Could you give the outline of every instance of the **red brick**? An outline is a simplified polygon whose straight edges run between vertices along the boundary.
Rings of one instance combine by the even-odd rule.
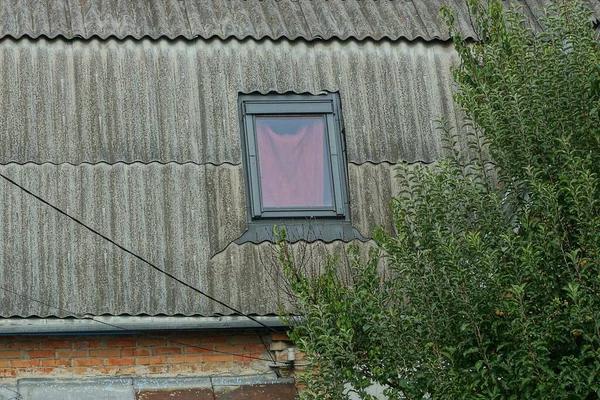
[[[119,371],[119,375],[129,375],[127,376],[133,375],[137,375],[137,371],[135,367],[125,367],[123,368],[119,368],[118,373]]]
[[[72,346],[71,342],[67,341],[48,341],[42,343],[43,348],[50,349],[67,348],[71,348]]]
[[[76,358],[87,357],[88,355],[88,350],[57,350],[56,353],[56,357],[59,358]]]
[[[10,363],[8,360],[0,360],[0,368],[8,367]]]
[[[162,356],[158,357],[141,357],[137,359],[137,364],[142,365],[163,364],[165,364],[167,361],[166,357]]]
[[[141,339],[138,341],[138,345],[141,346],[164,346],[167,342],[166,340],[158,339],[147,338],[145,339]]]
[[[231,355],[219,354],[203,354],[202,357],[202,362],[229,362],[233,359]]]
[[[189,354],[191,354],[212,353],[214,350],[214,346],[208,345],[203,345],[205,346],[195,347],[184,347],[184,353]]]
[[[198,344],[199,343],[225,343],[227,342],[227,338],[225,337],[201,337],[197,339]]]
[[[153,348],[152,350],[152,354],[155,355],[162,355],[177,354],[181,354],[181,348],[177,347],[164,347],[160,348]]]
[[[200,358],[199,356],[172,356],[170,357],[169,358],[169,363],[172,364],[193,363],[199,363],[201,359]]]
[[[122,349],[121,352],[121,356],[125,357],[138,356],[149,356],[150,354],[150,350],[148,349],[137,348],[133,349]]]
[[[110,340],[106,342],[106,346],[112,348],[133,347],[137,346],[136,345],[136,339],[121,339],[117,340]]]
[[[181,348],[187,346],[196,346],[198,345],[197,341],[190,338],[185,338],[187,339],[179,339],[175,342],[168,341],[166,342],[167,344],[163,347],[179,347]],[[202,346],[204,345],[199,345]]]
[[[246,353],[248,354],[233,355],[233,360],[237,362],[249,362],[256,361],[256,359],[265,359],[264,355],[256,353]]]
[[[90,349],[89,352],[89,356],[92,357],[117,357],[120,355],[120,351],[117,349]]]
[[[229,363],[218,362],[216,363],[209,362],[205,362],[200,364],[194,365],[196,364],[190,364],[192,367],[192,371],[205,373],[210,372],[211,374],[215,374],[218,372],[227,370],[231,368],[231,364]]]
[[[290,340],[287,334],[283,333],[272,333],[271,336],[271,340],[274,341],[290,341]]]
[[[245,351],[245,347],[248,346],[243,344],[240,344],[236,345],[216,345],[215,350],[223,352],[234,353],[244,353]]]
[[[174,374],[189,374],[200,370],[200,365],[202,364],[169,364],[168,367],[169,373]]]
[[[103,360],[101,359],[74,359],[73,361],[73,365],[76,366],[92,366],[103,365]]]
[[[102,374],[107,375],[116,375],[119,371],[119,367],[117,366],[108,366],[110,367],[97,368],[94,370]]]
[[[102,346],[102,342],[100,341],[78,341],[73,343],[73,348],[77,349],[90,348],[98,348]]]
[[[39,349],[40,347],[40,342],[34,342],[28,341],[26,342],[16,342],[10,343],[8,347],[14,349]]]
[[[71,361],[69,360],[65,360],[47,359],[43,359],[45,360],[41,360],[41,366],[46,367],[67,367],[71,365]]]
[[[154,365],[152,366],[147,367],[149,373],[154,374],[163,374],[167,373],[169,368],[165,364],[165,366]]]
[[[200,363],[198,364],[188,364],[187,366],[187,370],[194,373],[209,371],[215,369],[214,367],[213,369],[213,364],[205,363]],[[222,369],[222,366],[224,365],[220,364],[219,365]]]
[[[36,367],[40,365],[40,361],[39,359],[36,359],[32,360],[15,360],[11,361],[11,366],[16,368],[31,367]]]
[[[255,343],[261,343],[260,338],[256,335],[239,335],[237,336],[231,336],[229,342],[232,344],[236,344]]]
[[[134,365],[137,363],[136,362],[135,358],[115,358],[113,359],[111,358],[106,360],[106,364],[109,365]]]
[[[52,374],[57,370],[54,368],[49,367],[46,367],[42,368],[37,368],[35,371],[36,374]],[[27,372],[28,371],[24,371],[17,369],[19,375],[19,373]]]
[[[14,359],[21,358],[22,356],[22,352],[17,350],[10,351],[12,350],[7,350],[5,351],[0,351],[0,359]]]
[[[0,376],[3,377],[13,377],[17,376],[18,370],[13,368],[0,368]]]
[[[73,369],[75,375],[84,375],[89,374],[90,370],[90,368],[79,367]],[[93,369],[96,370],[96,368]]]
[[[53,350],[29,350],[31,351],[27,351],[27,355],[31,358],[54,358],[55,356],[55,351]]]
[[[248,344],[244,346],[245,351],[250,352],[256,352],[263,353],[268,351],[262,343],[260,344]]]

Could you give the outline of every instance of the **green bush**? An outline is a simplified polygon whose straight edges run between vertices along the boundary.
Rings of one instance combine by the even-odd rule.
[[[395,231],[393,236],[379,230],[374,237],[379,249],[362,258],[354,248],[349,254],[352,276],[350,284],[339,278],[336,258],[329,259],[320,277],[300,275],[284,237],[279,241],[281,262],[295,296],[295,306],[304,319],[294,320],[291,335],[313,364],[305,376],[304,398],[333,399],[344,398],[350,385],[362,398],[368,398],[363,389],[375,382],[386,386],[390,398],[479,399],[600,399],[600,60],[600,46],[588,13],[578,1],[558,1],[549,9],[540,34],[534,31],[519,11],[507,11],[495,0],[485,7],[475,0],[468,0],[478,41],[466,42],[452,29],[454,44],[462,63],[453,71],[457,84],[456,101],[463,109],[470,124],[454,133],[443,124],[450,155],[431,167],[401,166],[397,172],[403,191],[391,201]],[[469,153],[458,152],[457,140],[468,135]],[[452,28],[452,13],[443,11]]]

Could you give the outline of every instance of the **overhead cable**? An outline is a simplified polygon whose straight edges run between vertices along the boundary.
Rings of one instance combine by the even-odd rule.
[[[224,351],[216,350],[206,347],[199,346],[174,340],[163,336],[149,334],[138,330],[132,330],[110,323],[96,319],[92,316],[79,314],[64,308],[58,307],[27,295],[15,291],[2,286],[0,286],[0,290],[4,291],[23,298],[66,313],[81,319],[86,319],[117,329],[126,333],[139,334],[151,338],[164,340],[171,343],[182,345],[208,351],[210,352],[223,354],[270,362],[273,360],[237,353],[232,353]],[[259,336],[263,344],[262,338]]]
[[[0,176],[1,177],[24,192],[30,195],[46,205],[80,225],[96,235],[102,238],[123,251],[131,255],[149,266],[155,270],[174,280],[180,284],[190,289],[216,303],[252,321],[273,332],[277,333],[277,331],[271,327],[233,307],[197,288],[159,267],[149,261],[141,256],[126,248],[120,244],[74,217],[30,191],[13,180],[1,173]]]

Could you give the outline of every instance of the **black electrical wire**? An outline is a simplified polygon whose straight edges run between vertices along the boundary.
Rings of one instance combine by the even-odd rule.
[[[23,298],[66,313],[81,319],[88,319],[101,324],[117,329],[126,333],[139,334],[151,338],[164,340],[168,342],[182,345],[212,352],[217,353],[247,358],[257,360],[271,362],[269,359],[251,356],[238,353],[233,353],[211,349],[206,347],[199,346],[170,339],[163,336],[148,334],[142,331],[136,330],[132,330],[125,328],[104,321],[96,320],[93,316],[83,315],[74,312],[42,301],[26,295],[1,286],[0,289],[4,291]],[[260,336],[259,337],[266,350],[266,346]],[[267,349],[268,355],[272,356]]]
[[[3,389],[16,394],[15,395],[15,396],[9,398],[6,400],[23,400],[22,395],[17,391],[11,389],[6,386],[2,385],[0,385],[0,389]]]
[[[267,346],[262,337],[258,331],[255,331],[255,332],[263,346],[273,362],[275,363],[276,361],[273,355],[270,350]]]
[[[123,251],[129,254],[175,281],[188,288],[226,308],[268,329],[273,332],[278,333],[278,331],[250,316],[234,308],[197,288],[168,272],[128,249],[79,220],[30,191],[5,175],[0,173],[0,177],[1,177],[13,185],[65,216],[117,247]]]

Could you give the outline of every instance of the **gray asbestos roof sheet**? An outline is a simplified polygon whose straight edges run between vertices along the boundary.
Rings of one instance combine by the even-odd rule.
[[[278,303],[287,301],[278,276],[271,273],[276,262],[269,244],[234,243],[246,230],[246,207],[237,104],[238,92],[340,92],[345,127],[352,225],[367,238],[378,223],[391,230],[388,202],[395,189],[393,164],[399,161],[435,161],[442,152],[435,121],[440,115],[455,123],[461,119],[451,100],[452,84],[449,67],[457,61],[450,45],[441,43],[361,42],[220,41],[108,40],[81,41],[7,40],[0,47],[0,145],[0,172],[157,265],[240,310],[256,314],[276,313]],[[83,314],[215,315],[231,313],[165,277],[2,180],[0,184],[0,282],[17,292],[63,309],[57,309],[6,293],[0,294],[2,316],[68,316],[67,310]],[[308,253],[344,248],[346,244],[340,242],[308,244]]]
[[[278,271],[279,263],[273,247],[266,243],[237,245],[231,242],[246,230],[242,166],[200,166],[192,164],[120,164],[91,165],[13,164],[0,167],[0,172],[101,233],[167,271],[243,312],[257,314],[276,313],[279,303],[286,303],[287,298]],[[71,314],[198,315],[232,314],[231,310],[223,308],[168,278],[3,180],[0,184],[0,266],[0,283],[13,291],[41,301],[48,305],[0,291],[1,316],[66,316]],[[393,164],[349,165],[350,196],[354,226],[368,237],[376,224],[391,230],[391,216],[387,201],[398,191]],[[325,251],[343,251],[345,244],[338,242],[328,243],[297,244],[300,260],[311,270],[315,270]],[[320,229],[317,223],[311,228]]]
[[[435,35],[443,35],[439,26],[426,29],[412,1],[337,1],[213,0],[166,0],[144,1],[102,0],[73,1],[59,0],[11,0],[3,2],[0,9],[1,35],[16,38],[27,36],[35,38],[41,36],[51,37],[61,36],[67,38],[115,37],[119,38],[130,37],[207,38],[218,37],[222,39],[233,37],[240,39],[249,37],[256,38],[321,39],[354,37],[361,39],[367,37],[377,39],[388,37],[395,39],[400,37],[432,39],[431,32]]]
[[[0,37],[38,37],[91,38],[126,37],[205,38],[278,38],[314,40],[337,38],[376,39],[388,38],[394,40],[401,38],[412,40],[418,38],[426,40],[447,39],[446,27],[440,16],[440,7],[445,4],[449,5],[455,10],[460,29],[465,37],[472,37],[473,33],[464,1],[436,0],[328,0],[164,0],[142,1],[110,0],[5,0],[0,3]],[[511,0],[513,4],[523,5],[530,15],[539,15],[539,10],[548,5],[548,0]],[[590,0],[591,7],[600,15],[600,8],[597,1]]]
[[[247,229],[246,208],[237,102],[239,93],[306,93],[339,92],[345,127],[352,226],[367,238],[377,224],[391,232],[389,200],[398,190],[394,168],[396,162],[432,162],[444,155],[436,122],[439,116],[458,126],[462,117],[453,102],[450,67],[458,62],[450,43],[415,41],[256,41],[115,39],[121,37],[284,37],[422,37],[428,39],[443,34],[434,14],[435,2],[373,1],[217,1],[213,3],[167,0],[149,2],[85,2],[8,0],[0,4],[0,33],[22,39],[3,39],[0,48],[0,171],[70,214],[166,270],[245,313],[274,314],[286,299],[273,250],[268,244],[234,243]],[[41,303],[0,291],[0,316],[65,316],[70,314],[153,315],[211,315],[232,313],[160,274],[2,180],[0,190],[0,282],[16,292],[38,299]],[[311,271],[318,269],[316,254],[343,249],[347,244],[339,242],[298,244],[294,247]],[[75,41],[25,38],[21,37],[97,37]]]
[[[227,42],[109,41],[72,42],[22,39],[18,41],[5,40],[0,47],[0,136],[0,163],[100,163],[167,162],[206,164],[241,164],[241,151],[237,99],[240,92],[318,93],[325,91],[340,93],[344,117],[349,162],[356,163],[406,160],[429,162],[438,158],[442,148],[436,128],[436,118],[443,116],[453,122],[457,121],[456,109],[451,99],[452,83],[450,68],[458,60],[450,45],[400,42],[341,42],[308,44],[304,42]]]

